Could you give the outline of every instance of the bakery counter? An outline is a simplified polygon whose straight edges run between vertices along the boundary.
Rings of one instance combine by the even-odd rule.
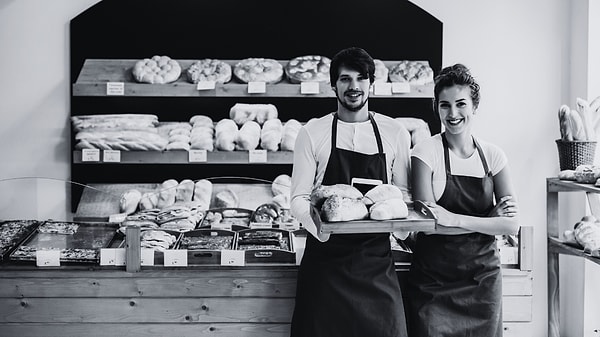
[[[123,267],[71,266],[38,268],[33,266],[0,265],[0,329],[2,335],[11,336],[191,336],[198,335],[228,337],[289,336],[289,325],[293,309],[297,271],[296,265],[281,265],[267,266],[225,267],[193,266],[181,268],[142,267],[141,271],[133,273],[126,272]],[[505,336],[516,336],[531,319],[532,276],[530,272],[506,268],[503,275]],[[402,284],[408,265],[398,266],[397,273]]]
[[[267,84],[262,88],[255,88],[244,83],[237,83],[232,80],[224,84],[217,83],[212,87],[204,88],[195,84],[188,82],[185,72],[195,60],[177,60],[183,72],[176,81],[166,84],[153,84],[139,83],[134,80],[132,73],[132,68],[138,60],[124,59],[86,59],[76,81],[72,86],[73,96],[85,96],[178,97],[245,97],[249,96],[258,97],[295,97],[326,98],[335,97],[330,85],[324,82],[313,84],[315,87],[292,83],[284,80],[274,84]],[[374,96],[384,98],[433,98],[433,83],[421,85],[405,85],[399,90],[388,81],[386,85],[375,86]],[[222,60],[232,67],[240,60]],[[386,66],[390,68],[399,61],[383,61]],[[277,60],[284,68],[287,64],[288,60]]]

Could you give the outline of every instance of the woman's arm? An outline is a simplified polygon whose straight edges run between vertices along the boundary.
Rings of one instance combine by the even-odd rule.
[[[433,191],[432,176],[432,171],[430,167],[421,160],[415,157],[411,157],[411,164],[412,190],[413,200],[419,200],[424,202],[431,207],[435,205],[435,199]],[[442,224],[440,224],[438,219],[438,224],[435,230],[429,233],[424,231],[425,233],[432,234],[443,234],[452,235],[470,233],[471,231],[460,228],[451,227],[447,227]]]
[[[480,217],[455,214],[450,212],[438,205],[431,205],[432,211],[437,217],[440,225],[448,227],[465,229],[473,232],[477,232],[491,235],[516,234],[519,228],[519,222],[517,212],[516,201],[510,178],[509,169],[506,167],[493,177],[494,181],[496,199],[501,200],[505,197],[510,196],[511,198],[498,202],[502,207],[494,208],[496,212],[495,216],[489,217]]]

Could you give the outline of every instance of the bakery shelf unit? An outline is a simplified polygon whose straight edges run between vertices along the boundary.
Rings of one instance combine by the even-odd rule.
[[[562,234],[560,233],[559,218],[559,193],[564,192],[573,192],[586,193],[586,195],[592,214],[600,214],[600,188],[596,187],[592,184],[582,184],[571,181],[560,180],[557,178],[547,178],[547,195],[546,199],[547,209],[548,277],[548,336],[553,337],[559,337],[559,317],[560,313],[559,292],[559,255],[561,254],[581,257],[597,264],[600,265],[600,258],[593,257],[579,249],[566,244],[561,240]]]
[[[267,58],[277,60],[284,65],[293,58],[306,55],[321,55],[331,58],[337,51],[350,46],[360,46],[389,66],[403,60],[427,61],[435,73],[442,67],[442,22],[409,1],[376,0],[366,7],[361,0],[350,0],[343,3],[309,0],[301,7],[317,9],[291,11],[276,0],[244,1],[236,0],[214,1],[181,0],[173,3],[163,0],[102,0],[70,20],[71,116],[132,113],[157,115],[160,122],[183,122],[195,115],[208,115],[215,121],[229,117],[229,110],[236,103],[275,104],[282,123],[293,118],[303,123],[336,110],[336,100],[329,85],[321,82],[317,93],[307,93],[301,84],[293,84],[285,79],[277,84],[267,84],[263,93],[248,93],[248,85],[231,81],[207,90],[187,82],[186,71],[192,61],[206,58],[222,60],[232,65],[245,58]],[[248,152],[208,152],[199,160],[185,151],[144,152],[136,151],[121,151],[119,160],[105,160],[103,151],[88,157],[73,146],[71,165],[71,180],[84,184],[158,183],[167,179],[199,179],[207,177],[240,176],[272,180],[279,174],[291,174],[293,153],[281,151],[253,156]],[[425,120],[433,134],[440,132],[440,124],[432,111],[431,100],[433,93],[433,85],[411,86],[410,92],[374,90],[369,103],[371,110],[394,117],[413,117]],[[181,63],[182,74],[176,82],[161,85],[136,83],[132,78],[131,69],[137,60],[163,54]],[[328,36],[335,17],[343,18],[364,17],[370,29]],[[197,13],[202,19],[188,19],[180,15],[165,15],[146,33],[142,27],[148,27],[147,17],[155,17],[157,8],[169,8],[175,13]],[[76,210],[81,193],[72,191],[72,209]],[[110,30],[98,30],[106,24],[110,22]],[[74,133],[70,141],[75,144]],[[106,87],[111,86],[109,95]]]

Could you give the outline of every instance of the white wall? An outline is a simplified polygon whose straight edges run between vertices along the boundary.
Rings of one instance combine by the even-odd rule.
[[[502,147],[508,156],[518,196],[523,224],[534,226],[536,253],[534,257],[534,310],[531,336],[546,336],[546,283],[545,178],[558,173],[557,151],[554,140],[558,138],[557,108],[563,103],[572,104],[574,100],[569,91],[569,0],[490,1],[468,0],[441,1],[435,0],[412,0],[416,4],[444,22],[443,65],[462,62],[471,68],[482,86],[482,99],[475,127],[479,136]],[[68,23],[71,18],[98,1],[94,0],[0,0],[0,110],[0,179],[23,176],[39,176],[69,179],[69,124]],[[43,188],[36,184],[25,192],[3,187],[8,183],[0,183],[0,218],[17,207],[26,207],[29,212],[37,206],[45,209],[39,212],[66,216],[68,194],[58,182],[45,182]],[[34,191],[42,195],[41,199],[53,201],[5,207],[8,200],[35,198]]]

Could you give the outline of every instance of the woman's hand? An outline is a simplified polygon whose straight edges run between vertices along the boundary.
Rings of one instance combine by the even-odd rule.
[[[431,211],[437,220],[437,225],[448,227],[457,227],[454,214],[450,212],[443,207],[433,202],[425,202],[425,205],[428,206]]]
[[[502,197],[499,201],[494,207],[488,214],[489,217],[498,217],[502,216],[509,217],[513,217],[517,215],[518,210],[516,202],[512,201],[512,196],[509,195]]]

